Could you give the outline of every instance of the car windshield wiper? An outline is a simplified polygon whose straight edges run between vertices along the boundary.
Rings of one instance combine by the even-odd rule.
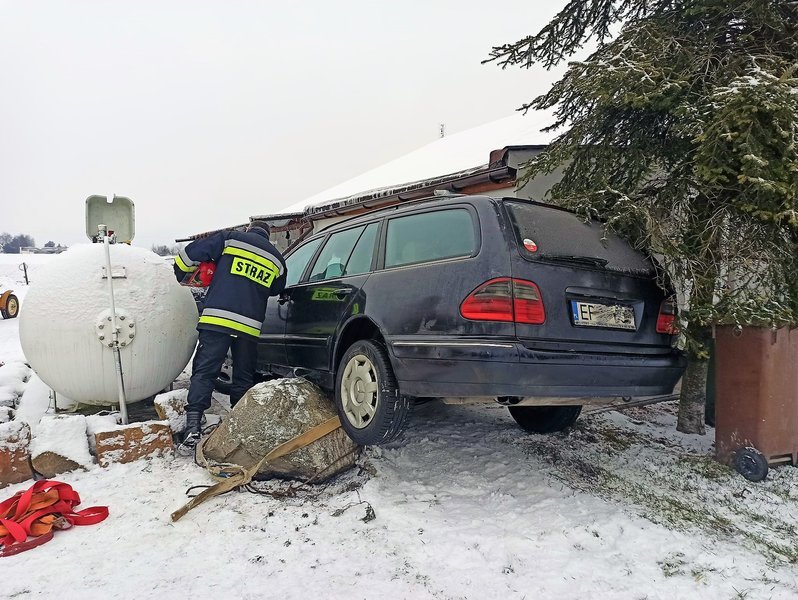
[[[541,259],[575,264],[579,264],[598,267],[603,267],[607,265],[609,260],[597,257],[551,254],[546,254],[540,256]]]

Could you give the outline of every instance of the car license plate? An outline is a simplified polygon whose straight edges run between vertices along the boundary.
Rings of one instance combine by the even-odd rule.
[[[598,327],[631,330],[636,329],[633,307],[624,305],[591,303],[572,300],[571,305],[574,326],[586,327]]]

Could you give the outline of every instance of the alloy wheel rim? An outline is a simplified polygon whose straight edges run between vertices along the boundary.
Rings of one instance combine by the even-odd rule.
[[[11,316],[15,316],[17,312],[18,308],[18,305],[16,300],[12,298],[8,301],[7,311]]]
[[[379,386],[376,368],[369,358],[362,354],[357,354],[349,360],[345,367],[341,384],[341,397],[344,414],[351,425],[358,429],[363,429],[371,423],[377,407]]]

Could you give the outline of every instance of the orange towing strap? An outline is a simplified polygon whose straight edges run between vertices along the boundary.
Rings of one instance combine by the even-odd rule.
[[[25,490],[0,503],[0,557],[11,556],[43,544],[53,538],[53,529],[67,529],[73,526],[92,525],[103,521],[108,515],[108,508],[104,506],[91,507],[75,512],[74,507],[81,503],[79,495],[70,485],[58,481],[41,480]]]

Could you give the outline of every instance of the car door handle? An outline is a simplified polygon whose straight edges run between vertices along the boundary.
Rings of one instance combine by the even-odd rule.
[[[341,288],[333,291],[333,294],[341,298],[352,293],[353,289],[351,288]]]

